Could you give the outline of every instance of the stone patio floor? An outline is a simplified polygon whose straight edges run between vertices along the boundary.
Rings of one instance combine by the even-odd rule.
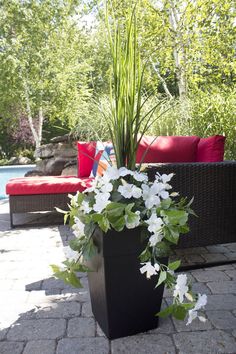
[[[74,289],[60,281],[53,278],[49,265],[53,263],[59,264],[64,258],[62,245],[67,245],[72,235],[68,226],[37,227],[33,226],[10,229],[7,200],[1,200],[0,205],[0,354],[88,354],[92,353],[101,354],[115,354],[122,353],[126,354],[203,353],[236,353],[236,264],[227,265],[191,271],[187,271],[193,281],[193,290],[208,294],[208,303],[206,307],[207,323],[196,321],[188,326],[181,322],[168,318],[160,320],[159,328],[142,334],[111,341],[107,340],[103,333],[95,321],[91,309],[86,275],[82,277],[83,289]],[[185,263],[231,259],[236,259],[236,243],[232,244],[195,249],[178,250],[178,254],[182,256]],[[169,300],[168,292],[165,292],[164,306]],[[33,216],[23,221],[30,223]]]

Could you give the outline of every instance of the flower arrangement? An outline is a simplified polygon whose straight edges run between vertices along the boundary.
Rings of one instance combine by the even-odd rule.
[[[169,254],[171,246],[178,244],[179,234],[189,232],[188,221],[189,215],[194,213],[190,208],[191,204],[184,199],[174,200],[179,194],[171,191],[170,181],[174,174],[157,174],[153,182],[149,181],[146,172],[133,171],[123,167],[118,169],[111,165],[102,177],[98,177],[93,181],[91,186],[83,192],[71,197],[70,211],[65,213],[65,217],[70,217],[70,223],[76,238],[70,243],[70,247],[66,248],[66,252],[69,259],[64,263],[65,269],[54,266],[55,275],[67,282],[77,286],[81,285],[76,275],[76,271],[87,271],[86,262],[96,251],[92,238],[95,228],[98,227],[106,233],[110,228],[120,232],[125,228],[132,229],[139,227],[142,229],[142,235],[146,240],[146,247],[140,255],[140,272],[149,279],[153,276],[157,276],[157,286],[164,282],[167,287],[173,290],[173,304],[157,315],[164,316],[171,314],[178,319],[184,319],[188,313],[188,325],[197,317],[202,321],[206,319],[197,313],[206,303],[206,295],[193,295],[185,274],[175,275],[174,271],[181,265],[179,260],[166,265],[159,262],[160,257]]]
[[[176,276],[175,272],[180,265],[180,261],[171,262],[167,265],[160,262],[160,258],[170,253],[171,246],[177,244],[180,235],[189,231],[188,223],[189,215],[194,213],[191,208],[191,203],[184,198],[178,199],[178,193],[172,192],[170,182],[174,174],[156,174],[154,182],[149,180],[147,171],[136,170],[136,154],[140,140],[152,123],[152,115],[160,106],[153,107],[146,114],[142,115],[142,109],[147,100],[143,102],[141,97],[144,68],[142,69],[140,55],[137,44],[135,8],[128,14],[127,21],[121,30],[114,17],[112,18],[113,28],[110,28],[108,12],[106,18],[109,42],[112,56],[111,93],[110,111],[106,117],[116,158],[116,166],[109,166],[102,176],[95,178],[90,187],[83,192],[71,197],[71,201],[68,212],[65,212],[65,222],[68,218],[76,238],[70,242],[70,246],[65,248],[68,259],[64,263],[64,267],[52,266],[55,276],[79,288],[81,284],[76,272],[88,271],[87,262],[97,251],[93,241],[93,235],[97,227],[104,231],[104,238],[108,230],[113,230],[120,232],[125,229],[140,229],[145,245],[140,257],[140,272],[148,279],[156,276],[158,286],[164,283],[166,287],[173,290],[173,303],[156,315],[164,317],[171,314],[176,318],[182,320],[188,315],[187,325],[191,323],[193,319],[197,318],[201,321],[205,321],[204,317],[198,314],[199,310],[204,307],[207,301],[206,295],[194,294],[185,274],[180,274]],[[126,38],[122,38],[121,33]]]

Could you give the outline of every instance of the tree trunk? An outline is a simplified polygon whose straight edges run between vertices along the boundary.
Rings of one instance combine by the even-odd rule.
[[[185,46],[181,31],[179,20],[179,15],[177,11],[176,7],[173,1],[170,1],[169,18],[171,27],[174,34],[175,35],[173,47],[173,53],[176,71],[176,74],[178,87],[180,99],[184,99],[187,95],[188,88],[187,87],[187,80],[186,69],[187,63],[185,50]]]
[[[151,58],[151,61],[153,68],[162,84],[163,87],[166,94],[169,98],[169,99],[173,99],[173,97],[171,93],[168,88],[167,84],[165,80],[161,75],[158,67],[152,60]]]
[[[38,126],[37,131],[34,125],[33,120],[31,109],[29,96],[28,91],[28,86],[26,80],[24,80],[24,86],[26,105],[27,117],[32,134],[34,139],[36,151],[36,155],[37,153],[37,151],[41,145],[42,137],[42,130],[44,117],[43,114],[43,110],[41,106],[40,105],[39,111],[38,122]]]

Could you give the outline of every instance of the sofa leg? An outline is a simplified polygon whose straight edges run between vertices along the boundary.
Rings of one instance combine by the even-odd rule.
[[[13,223],[13,214],[14,213],[10,212],[10,224],[11,228],[14,228],[15,227]]]

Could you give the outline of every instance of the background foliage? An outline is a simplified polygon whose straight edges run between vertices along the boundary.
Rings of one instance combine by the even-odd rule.
[[[21,0],[1,0],[0,6],[0,158],[9,157],[23,149],[34,148],[42,143],[47,142],[50,137],[72,131],[75,136],[82,139],[108,139],[105,119],[101,114],[101,108],[106,106],[109,93],[109,67],[111,60],[108,47],[104,22],[104,2],[76,0]],[[163,110],[170,109],[151,128],[149,133],[155,135],[192,135],[208,136],[216,133],[226,135],[226,159],[236,159],[236,120],[235,116],[236,92],[236,56],[235,49],[236,27],[236,8],[231,0],[186,0],[139,0],[137,13],[138,37],[142,58],[147,64],[143,97],[153,91],[150,107],[164,97],[168,97]],[[129,8],[136,0],[111,0],[109,4],[121,25]],[[34,127],[39,139],[33,135],[29,119],[29,107]],[[42,135],[40,139],[40,115],[42,115]]]

